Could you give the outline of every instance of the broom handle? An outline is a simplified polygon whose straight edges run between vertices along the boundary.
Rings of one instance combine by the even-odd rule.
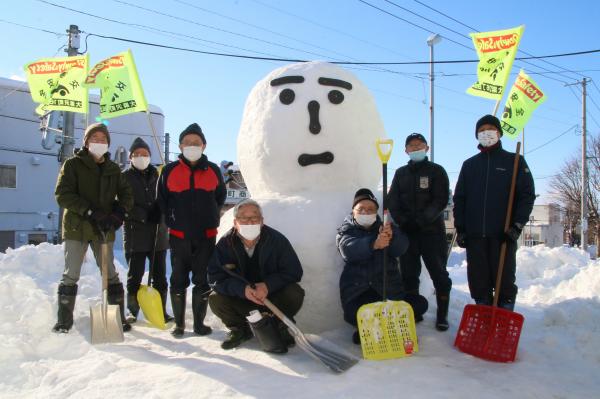
[[[504,232],[507,232],[510,226],[512,215],[513,202],[516,189],[516,183],[520,153],[521,142],[517,142],[513,167],[513,171],[510,192],[508,201]],[[503,240],[500,251],[499,263],[493,301],[493,306],[497,308],[501,282],[505,260],[507,243]]]

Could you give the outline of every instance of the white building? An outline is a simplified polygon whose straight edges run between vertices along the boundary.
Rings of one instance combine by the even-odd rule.
[[[56,241],[58,229],[58,206],[54,197],[54,190],[60,166],[58,155],[61,145],[61,134],[50,131],[43,136],[40,130],[40,119],[34,111],[36,106],[33,102],[26,82],[0,78],[0,252],[27,244],[35,244],[47,241]],[[152,149],[152,162],[157,164],[161,163],[147,115],[143,113],[135,113],[109,120],[108,127],[111,134],[111,143],[110,150],[113,158],[124,167],[128,158],[128,150],[132,141],[138,136],[142,137]],[[150,106],[150,113],[162,148],[164,145],[164,116],[161,109],[155,106]],[[76,113],[75,122],[75,148],[80,147],[86,125],[86,115]],[[90,100],[90,113],[88,120],[93,123],[99,113],[98,96],[91,95]],[[61,128],[61,113],[57,112],[52,115],[51,119],[55,127]]]
[[[524,227],[522,235],[522,245],[531,246],[541,244],[551,247],[557,247],[563,245],[563,235],[564,229],[559,205],[551,203],[544,205],[535,205],[530,216],[530,222]]]

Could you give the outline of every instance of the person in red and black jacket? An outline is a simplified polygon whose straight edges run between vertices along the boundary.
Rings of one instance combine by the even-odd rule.
[[[192,272],[192,282],[194,286],[192,293],[192,307],[194,318],[194,332],[198,335],[209,335],[213,330],[204,324],[210,290],[207,280],[207,266],[214,250],[220,218],[220,210],[226,198],[226,189],[218,166],[207,159],[203,152],[206,147],[206,139],[199,125],[194,122],[179,135],[179,146],[182,153],[178,160],[165,166],[158,181],[157,194],[157,201],[163,214],[169,231],[172,273],[170,279],[170,288],[171,300],[176,326],[170,333],[175,337],[183,337],[185,327],[186,291],[190,284],[189,273]]]

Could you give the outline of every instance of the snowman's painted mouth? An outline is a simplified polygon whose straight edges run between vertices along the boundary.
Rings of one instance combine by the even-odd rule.
[[[331,152],[327,151],[319,154],[301,154],[298,158],[298,163],[302,166],[308,166],[314,164],[329,164],[333,162],[335,156]]]

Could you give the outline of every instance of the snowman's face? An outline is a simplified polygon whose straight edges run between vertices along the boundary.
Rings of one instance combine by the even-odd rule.
[[[368,91],[353,75],[341,68],[328,63],[314,62],[285,67],[275,71],[257,84],[248,98],[238,141],[238,157],[245,180],[252,195],[265,193],[300,194],[306,191],[354,190],[361,187],[374,187],[377,183],[380,164],[376,154],[375,139],[383,137],[383,128],[373,100]]]

